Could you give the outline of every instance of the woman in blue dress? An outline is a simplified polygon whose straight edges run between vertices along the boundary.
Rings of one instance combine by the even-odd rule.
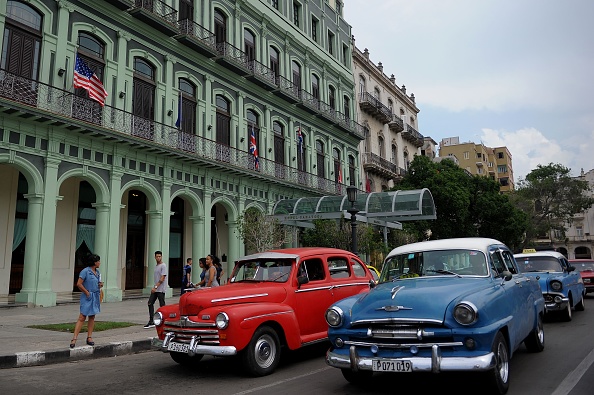
[[[80,313],[77,321],[75,325],[74,334],[70,344],[70,349],[75,347],[77,338],[87,317],[88,317],[88,327],[86,344],[92,346],[95,344],[92,338],[94,326],[95,317],[100,311],[100,291],[103,285],[101,279],[101,275],[98,269],[101,263],[99,255],[93,254],[88,255],[88,266],[81,271],[77,283],[77,288],[81,291],[80,302]]]

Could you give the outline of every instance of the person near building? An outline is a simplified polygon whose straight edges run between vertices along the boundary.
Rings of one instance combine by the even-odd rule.
[[[154,327],[153,317],[154,313],[154,302],[158,299],[161,308],[165,305],[165,293],[167,285],[166,281],[167,271],[166,265],[162,260],[162,251],[156,251],[154,255],[156,261],[156,265],[154,269],[154,285],[151,289],[151,293],[148,300],[149,322],[143,327],[146,329]]]
[[[216,267],[214,263],[216,257],[210,253],[206,258],[207,271],[205,275],[205,287],[218,287],[219,283],[217,280],[217,271]]]
[[[196,285],[201,287],[205,286],[206,282],[205,276],[207,272],[207,268],[206,259],[205,257],[199,259],[199,266],[201,269],[200,278],[200,282]]]
[[[81,270],[77,283],[77,287],[81,291],[80,300],[80,311],[78,319],[75,325],[73,337],[70,343],[70,348],[74,348],[79,334],[87,317],[88,317],[86,344],[92,346],[95,344],[92,338],[96,314],[100,313],[100,291],[103,285],[101,279],[101,275],[98,269],[101,263],[99,255],[91,254],[87,258],[87,267]]]
[[[192,265],[192,258],[187,258],[187,260],[186,264],[183,269],[183,274],[181,286],[181,291],[180,295],[183,295],[186,291],[187,289],[192,287],[191,277]]]

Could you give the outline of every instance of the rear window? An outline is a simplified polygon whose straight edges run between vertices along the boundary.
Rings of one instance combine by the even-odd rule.
[[[545,257],[536,256],[532,257],[524,257],[516,258],[516,261],[519,267],[521,272],[536,272],[543,271],[547,272],[549,271],[562,272],[563,269],[560,263],[556,258],[552,257]]]

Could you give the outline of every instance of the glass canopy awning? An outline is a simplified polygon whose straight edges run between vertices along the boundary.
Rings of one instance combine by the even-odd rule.
[[[358,193],[354,208],[360,210],[356,216],[356,221],[396,229],[402,229],[401,221],[424,220],[431,220],[436,219],[436,212],[433,198],[431,192],[426,188],[416,190],[403,190],[384,192]],[[311,222],[316,219],[337,219],[344,215],[345,219],[350,219],[350,214],[346,211],[352,207],[346,195],[339,196],[306,197],[294,199],[284,199],[275,203],[272,213],[281,223],[294,226],[310,228],[314,227]]]

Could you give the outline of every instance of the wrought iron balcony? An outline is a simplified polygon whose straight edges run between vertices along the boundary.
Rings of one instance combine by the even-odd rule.
[[[396,132],[396,133],[401,132],[404,130],[404,123],[402,119],[398,116],[396,114],[392,114],[392,118],[390,122],[388,124],[390,130]]]
[[[55,87],[0,70],[0,108],[4,107],[4,113],[34,121],[67,127],[70,131],[91,135],[96,138],[128,144],[136,149],[146,149],[154,152],[160,151],[166,155],[193,159],[203,166],[219,166],[228,170],[243,174],[259,175],[328,194],[340,194],[344,186],[340,185],[334,181],[281,164],[265,158],[259,157],[259,167],[256,171],[254,156],[248,152],[213,141],[194,134],[185,133],[172,126],[159,123],[107,105],[102,107],[95,101]]]
[[[300,93],[301,101],[297,104],[311,112],[316,114],[320,112],[320,102],[319,98],[304,90],[301,90]]]
[[[217,51],[219,56],[216,60],[240,75],[245,76],[252,74],[252,70],[250,64],[252,61],[247,54],[240,49],[227,42],[216,43]]]
[[[389,123],[392,119],[392,111],[388,107],[384,105],[374,96],[368,92],[364,92],[359,94],[360,99],[359,103],[361,110],[365,111],[381,122],[385,124]]]
[[[410,125],[406,124],[405,132],[404,130],[402,133],[402,137],[406,140],[410,142],[417,147],[422,147],[424,142],[424,137]]]
[[[273,92],[283,97],[284,99],[294,103],[300,102],[300,88],[295,84],[293,82],[282,76],[277,76],[277,83],[278,89]]]
[[[362,165],[365,170],[378,175],[388,180],[395,180],[399,179],[403,177],[405,173],[404,169],[400,168],[395,164],[383,158],[376,154],[370,152],[366,152],[362,154]]]
[[[208,57],[213,57],[218,55],[215,36],[213,33],[190,19],[186,19],[178,21],[178,26],[180,34],[174,36],[177,40],[193,49],[194,50]]]
[[[271,89],[276,89],[277,85],[277,75],[273,70],[256,60],[252,60],[249,64],[249,68],[251,69],[251,73],[248,78],[261,86]]]
[[[159,0],[134,0],[134,5],[127,11],[132,15],[158,30],[159,30],[168,35],[173,35],[178,33],[177,14],[177,10],[168,5],[164,2]]]

